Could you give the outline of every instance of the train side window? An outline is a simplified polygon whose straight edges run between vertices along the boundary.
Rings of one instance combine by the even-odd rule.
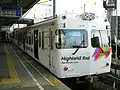
[[[100,47],[99,38],[100,37],[94,37],[92,38],[91,39],[91,43],[92,47]]]
[[[19,31],[18,36],[18,41],[21,42],[21,33]]]
[[[50,47],[52,51],[53,49],[53,38],[52,35],[53,37],[53,33],[50,27]]]
[[[18,37],[18,32],[16,32],[16,40],[19,40],[17,39]]]
[[[17,40],[17,32],[15,32],[15,40]]]
[[[25,43],[29,44],[28,43],[29,38],[27,36],[27,42]]]
[[[29,44],[29,36],[27,31],[27,39],[26,43]]]
[[[27,31],[25,31],[24,34],[24,40],[27,44],[27,37],[26,39],[27,35]]]
[[[108,44],[110,47],[111,39],[110,41],[110,36],[108,36],[109,43]]]
[[[42,49],[44,49],[44,32],[42,32]]]
[[[39,47],[41,47],[41,32],[39,32]]]
[[[28,44],[31,45],[31,32],[29,30],[28,35]]]
[[[31,36],[31,43],[33,46],[33,33]]]
[[[107,31],[103,30],[92,30],[91,33],[91,37],[92,35],[91,39],[91,43],[92,47],[109,47],[109,40]]]
[[[28,44],[28,31],[26,29],[26,44]]]
[[[31,45],[31,36],[29,36],[29,45]]]

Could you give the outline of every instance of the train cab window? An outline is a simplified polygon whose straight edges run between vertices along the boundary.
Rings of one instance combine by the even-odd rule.
[[[77,48],[86,48],[88,45],[88,35],[86,30],[84,29],[58,29],[60,30],[56,30],[55,34],[56,34],[55,40],[56,44],[56,48],[58,49],[62,49]]]
[[[107,31],[103,30],[92,30],[91,35],[92,36],[91,39],[91,46],[94,47],[109,47],[109,39],[107,33]]]
[[[39,47],[41,47],[41,32],[39,32]]]

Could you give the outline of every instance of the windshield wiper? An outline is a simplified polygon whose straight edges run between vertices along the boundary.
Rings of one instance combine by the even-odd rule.
[[[72,55],[76,54],[80,47],[81,48],[85,47],[85,37],[83,33],[83,39],[80,44],[80,45],[79,45],[72,46],[77,48],[73,54],[72,52]],[[82,45],[83,43],[83,46],[80,46]]]
[[[76,54],[80,47],[79,47],[74,51],[76,52],[72,53],[72,55]]]
[[[76,54],[79,49],[80,48],[84,48],[85,46],[80,46],[83,44],[84,45],[83,42],[84,44],[84,40],[83,40],[80,45],[73,46],[73,48],[77,48],[73,54],[72,52],[72,55]]]

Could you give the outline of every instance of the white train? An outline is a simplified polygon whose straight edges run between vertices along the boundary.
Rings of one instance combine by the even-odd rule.
[[[11,42],[11,36],[12,32],[10,31],[6,31],[5,34],[5,41],[7,42]]]
[[[58,16],[54,19],[50,19],[46,21],[41,22],[31,26],[28,26],[19,30],[15,30],[13,33],[14,38],[13,40],[15,44],[30,55],[47,68],[55,75],[59,78],[82,77],[81,76],[95,75],[110,72],[111,60],[111,56],[110,37],[110,26],[108,22],[101,18],[96,17],[94,13],[84,13],[80,15],[78,14],[63,14]]]

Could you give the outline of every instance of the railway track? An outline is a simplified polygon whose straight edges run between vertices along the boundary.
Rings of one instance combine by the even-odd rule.
[[[91,83],[87,81],[79,81],[79,83],[77,83],[70,81],[69,80],[64,82],[67,86],[73,90],[116,90],[114,88],[106,83],[101,79],[100,81],[97,76],[96,78],[95,76],[93,83]],[[102,76],[102,78],[103,78],[103,77]],[[119,90],[119,89],[118,88],[118,90]]]

